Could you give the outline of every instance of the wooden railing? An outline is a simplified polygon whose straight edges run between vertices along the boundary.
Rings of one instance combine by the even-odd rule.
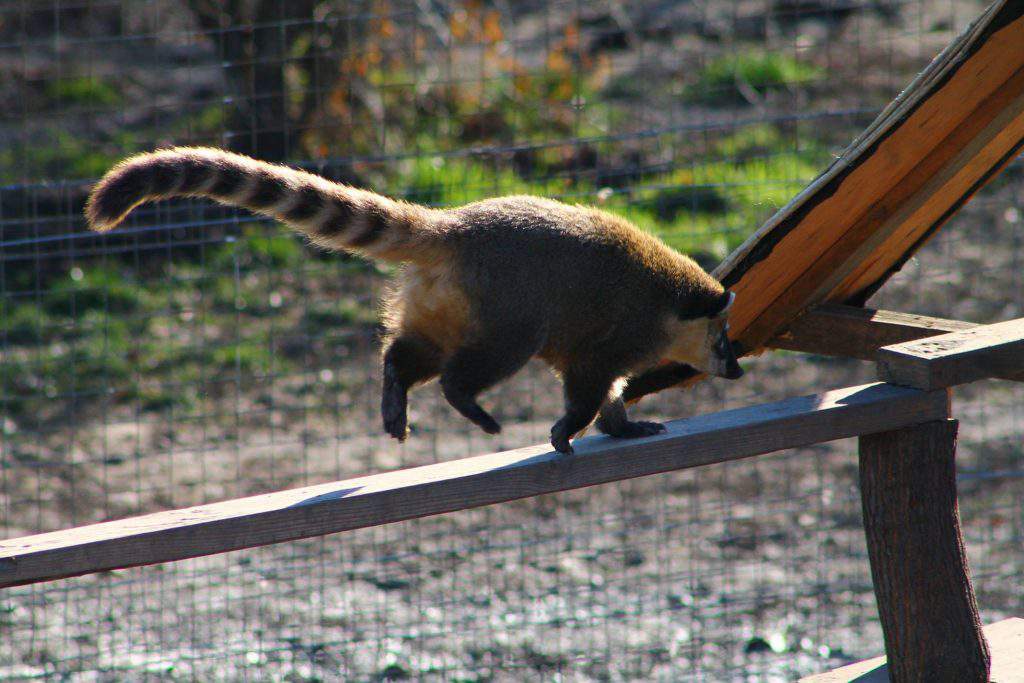
[[[988,682],[992,661],[980,621],[960,529],[955,480],[956,420],[923,423],[887,432],[864,435],[860,440],[860,480],[867,544],[888,659],[884,680]],[[810,310],[768,345],[814,353],[877,360],[879,379],[925,391],[948,391],[951,386],[987,378],[1024,379],[1024,318],[987,326],[899,313],[832,305]],[[828,680],[868,680],[863,669]]]
[[[868,433],[891,430],[947,418],[946,392],[927,392],[878,383],[669,422],[666,433],[637,441],[592,436],[576,441],[574,456],[564,456],[544,445],[216,503],[96,524],[62,531],[0,541],[0,588],[106,570],[177,560],[366,527],[731,460]]]

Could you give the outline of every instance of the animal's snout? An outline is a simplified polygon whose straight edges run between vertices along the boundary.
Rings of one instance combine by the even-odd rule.
[[[725,373],[721,376],[727,379],[733,380],[738,379],[743,376],[744,372],[736,360],[733,360],[728,368],[726,368]]]
[[[727,336],[727,327],[721,334],[716,345],[715,350],[718,362],[719,371],[717,375],[727,379],[734,380],[743,376],[744,372],[738,363],[733,345]]]

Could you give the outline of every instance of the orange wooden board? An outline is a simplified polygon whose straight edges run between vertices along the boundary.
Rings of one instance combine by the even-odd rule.
[[[825,172],[742,245],[714,273],[738,294],[731,321],[734,336],[747,349],[756,351],[810,306],[827,302],[860,303],[872,293],[989,179],[1013,159],[1024,143],[1024,2],[997,2],[933,62]]]

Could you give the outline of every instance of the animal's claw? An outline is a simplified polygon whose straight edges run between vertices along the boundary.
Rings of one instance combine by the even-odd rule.
[[[573,455],[573,449],[570,443],[571,434],[567,433],[565,427],[564,420],[560,420],[552,427],[550,442],[555,450],[566,455]]]
[[[409,432],[408,426],[407,405],[406,401],[402,397],[391,395],[386,395],[383,401],[381,410],[384,429],[391,436],[401,442],[405,441]]]

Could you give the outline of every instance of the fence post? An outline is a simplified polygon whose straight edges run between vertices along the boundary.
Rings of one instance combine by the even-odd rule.
[[[961,534],[957,503],[954,459],[958,424],[956,420],[935,421],[859,437],[860,481],[864,519],[871,569],[883,631],[890,675],[893,683],[914,681],[980,683],[989,681],[990,655],[982,631]]]

